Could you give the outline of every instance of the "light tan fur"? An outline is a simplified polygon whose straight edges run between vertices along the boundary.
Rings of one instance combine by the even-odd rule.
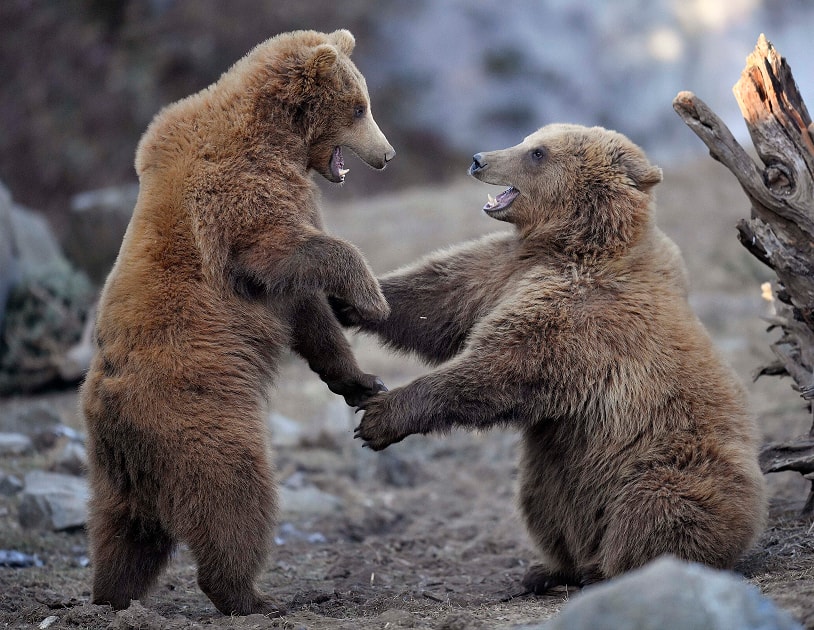
[[[541,592],[562,583],[583,584],[617,575],[665,553],[728,569],[762,529],[765,510],[764,483],[757,461],[758,436],[743,387],[718,355],[709,336],[687,302],[687,276],[679,250],[653,223],[653,188],[661,179],[661,170],[651,165],[642,151],[621,134],[599,128],[552,124],[537,131],[515,147],[476,155],[470,173],[482,181],[515,188],[483,208],[494,218],[514,224],[514,234],[497,234],[438,253],[379,279],[392,312],[385,321],[364,320],[335,301],[334,308],[343,323],[371,332],[396,349],[415,352],[438,368],[408,384],[368,399],[357,435],[377,451],[414,433],[445,432],[456,426],[482,430],[496,425],[513,426],[522,433],[518,503],[542,559],[523,580],[529,591]]]

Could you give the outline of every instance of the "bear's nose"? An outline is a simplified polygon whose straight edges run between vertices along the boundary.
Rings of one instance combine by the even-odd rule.
[[[384,159],[385,159],[385,163],[387,163],[392,160],[395,156],[396,155],[396,151],[391,147],[385,154]]]
[[[480,153],[478,153],[473,156],[473,161],[469,169],[469,174],[472,175],[478,171],[483,169],[487,165],[483,161],[483,155]]]

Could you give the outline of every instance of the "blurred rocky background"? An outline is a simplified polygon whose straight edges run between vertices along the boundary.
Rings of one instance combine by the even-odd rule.
[[[553,120],[606,125],[626,133],[661,161],[700,153],[700,144],[668,106],[679,89],[693,90],[742,133],[737,108],[728,91],[762,30],[789,59],[799,59],[794,72],[804,93],[814,90],[814,76],[805,68],[814,6],[804,0],[511,0],[413,0],[274,1],[230,0],[227,10],[220,0],[4,0],[0,5],[0,178],[20,203],[47,212],[53,221],[65,224],[72,195],[85,191],[134,182],[133,155],[137,140],[154,114],[164,105],[205,87],[255,44],[277,32],[300,28],[350,28],[358,38],[354,59],[368,79],[375,114],[399,153],[399,163],[384,177],[371,177],[342,191],[349,196],[442,180],[462,172],[473,152],[514,143],[531,130]]]

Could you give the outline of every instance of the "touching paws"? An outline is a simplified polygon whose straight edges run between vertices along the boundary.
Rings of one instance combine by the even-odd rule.
[[[329,303],[337,320],[345,327],[360,326],[366,323],[376,323],[386,320],[390,314],[390,307],[379,291],[373,292],[366,300],[358,297],[351,302],[335,296],[328,296]]]
[[[344,397],[347,404],[353,407],[358,407],[367,401],[373,396],[379,393],[388,391],[382,380],[378,376],[370,374],[362,374],[360,378],[328,382],[328,388],[333,392]]]
[[[354,305],[363,321],[374,322],[380,322],[386,320],[390,314],[390,309],[389,305],[381,293],[377,290],[376,294],[371,295],[369,299],[357,301]]]
[[[396,416],[389,411],[390,396],[386,394],[380,394],[370,398],[362,404],[358,405],[359,409],[365,411],[360,423],[355,430],[354,437],[363,440],[363,445],[376,451],[382,450],[391,444],[401,441],[411,433],[402,429]]]

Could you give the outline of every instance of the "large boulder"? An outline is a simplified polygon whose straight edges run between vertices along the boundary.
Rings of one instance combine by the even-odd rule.
[[[0,330],[2,332],[6,302],[11,291],[19,282],[19,266],[15,252],[15,246],[12,229],[12,200],[9,191],[0,182]]]
[[[652,562],[644,567],[601,585],[589,588],[567,605],[558,616],[543,625],[522,626],[526,629],[555,630],[684,630],[691,628],[723,630],[802,630],[801,626],[762,595],[758,589],[734,574],[680,561],[670,557],[665,557]]]
[[[63,368],[64,358],[82,338],[94,298],[94,290],[85,274],[74,269],[64,256],[45,219],[31,211],[13,204],[7,190],[0,184],[0,308],[0,395],[32,391],[52,382],[65,380],[63,373],[71,374],[71,380],[81,377],[82,370],[73,366],[73,358],[69,369]]]

